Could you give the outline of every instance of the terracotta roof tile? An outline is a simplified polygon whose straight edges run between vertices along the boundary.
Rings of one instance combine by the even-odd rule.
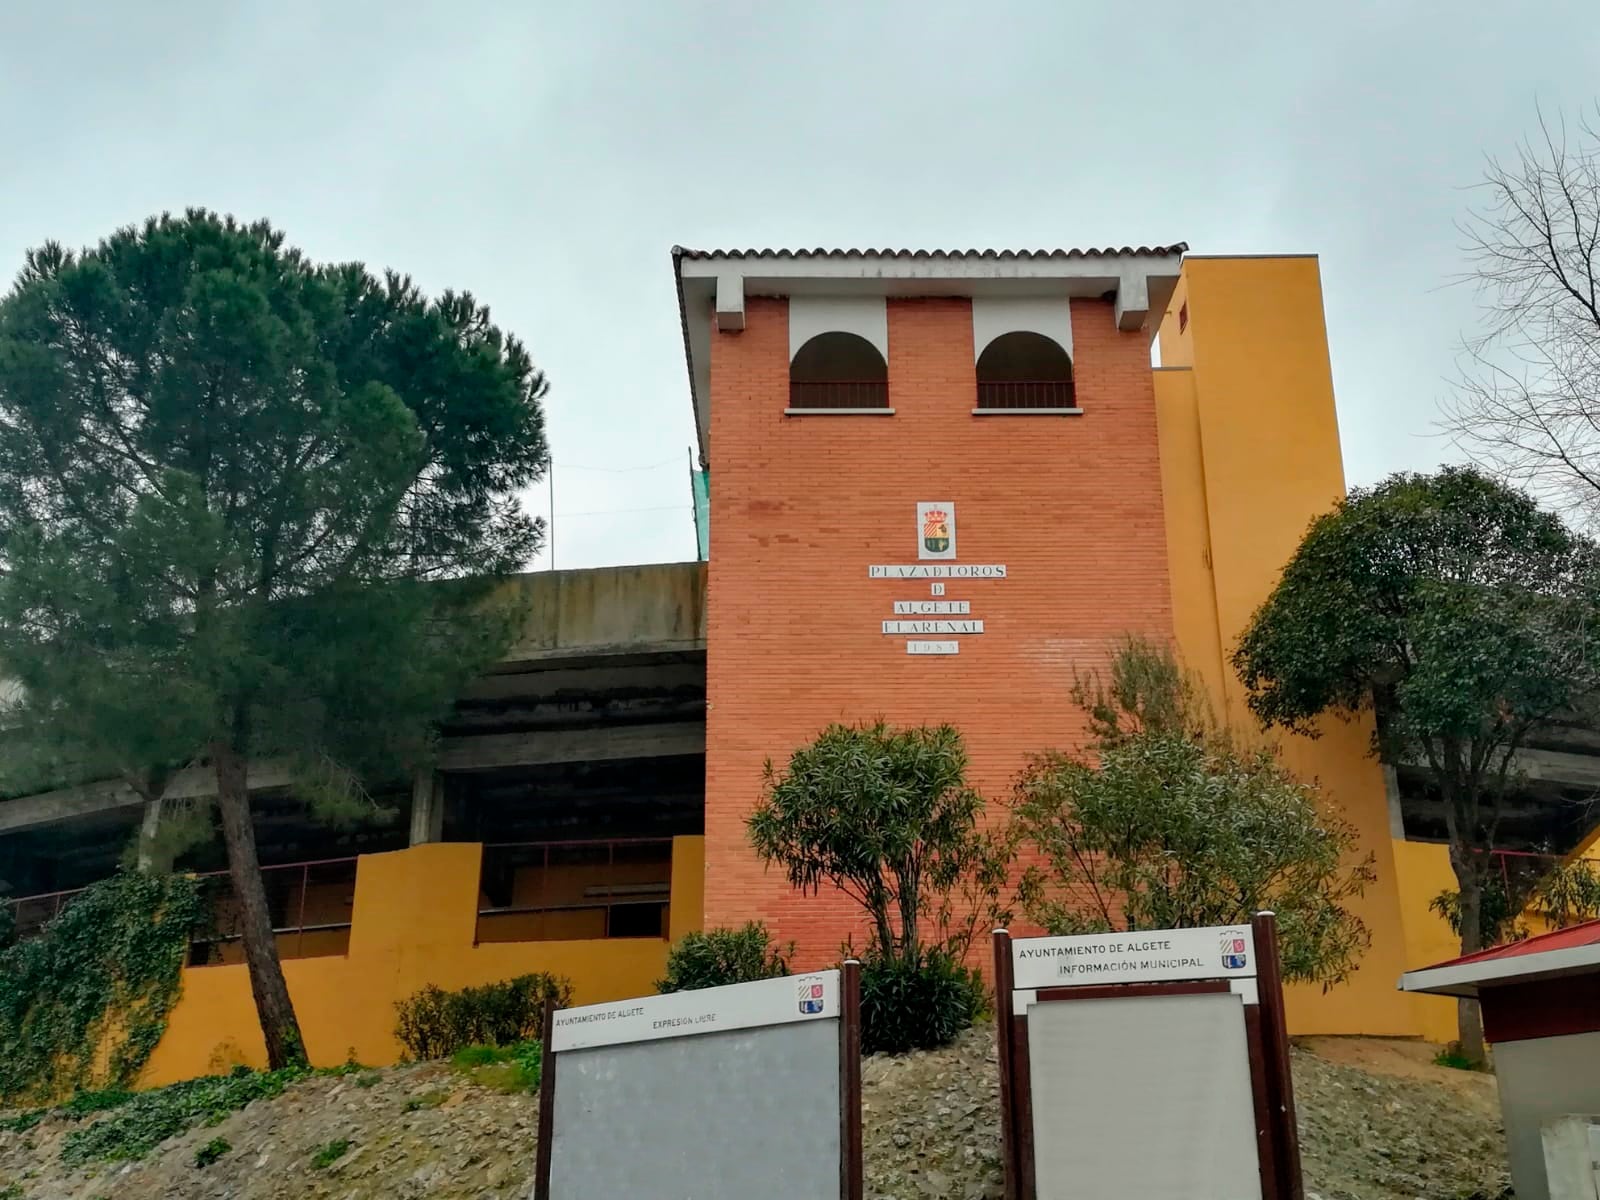
[[[1130,247],[1031,249],[964,249],[818,248],[808,249],[762,248],[699,250],[674,245],[673,256],[680,259],[728,258],[733,259],[776,259],[889,257],[911,259],[925,259],[941,257],[965,257],[997,260],[1110,257],[1140,254],[1147,255],[1168,255],[1185,253],[1188,243],[1179,242],[1168,245]]]

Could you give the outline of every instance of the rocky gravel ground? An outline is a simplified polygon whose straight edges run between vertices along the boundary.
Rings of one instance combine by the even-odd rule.
[[[25,1133],[0,1133],[0,1200],[208,1200],[212,1198],[394,1200],[426,1198],[522,1199],[530,1193],[538,1104],[532,1095],[495,1091],[440,1063],[361,1074],[307,1079],[272,1100],[259,1101],[215,1126],[174,1137],[143,1161],[73,1170],[60,1164],[61,1143],[74,1124],[54,1117]],[[1509,1193],[1492,1079],[1432,1067],[1424,1047],[1331,1040],[1296,1049],[1294,1067],[1308,1196],[1324,1200],[1507,1200]],[[867,1195],[874,1200],[987,1200],[1001,1196],[993,1030],[981,1025],[946,1050],[863,1064]],[[220,1137],[230,1148],[205,1168],[195,1166],[195,1152]],[[327,1162],[329,1146],[342,1142],[349,1147]]]

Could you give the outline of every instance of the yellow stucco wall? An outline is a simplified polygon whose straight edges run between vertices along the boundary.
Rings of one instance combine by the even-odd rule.
[[[1202,676],[1219,715],[1237,728],[1254,729],[1241,686],[1227,660],[1255,608],[1266,598],[1313,517],[1327,510],[1345,492],[1317,260],[1312,257],[1218,259],[1190,257],[1160,329],[1163,368],[1155,373],[1176,636],[1185,661]],[[1303,778],[1313,779],[1360,830],[1362,850],[1374,854],[1379,880],[1354,907],[1373,932],[1373,945],[1352,980],[1325,993],[1314,987],[1291,987],[1287,1003],[1291,1033],[1412,1035],[1423,1032],[1414,999],[1397,992],[1398,977],[1409,964],[1385,785],[1380,765],[1369,754],[1371,723],[1327,721],[1319,738],[1279,738],[1284,763]],[[1177,313],[1188,304],[1188,330],[1177,331]]]
[[[703,924],[705,877],[704,837],[680,837],[673,840],[673,865],[669,906],[669,940],[675,943],[688,933],[702,930]]]
[[[1445,844],[1394,841],[1393,848],[1404,920],[1407,969],[1418,969],[1457,957],[1461,953],[1460,941],[1443,918],[1429,909],[1429,904],[1441,892],[1458,888]],[[1447,998],[1416,996],[1416,1011],[1420,1034],[1432,1041],[1449,1042],[1457,1037],[1457,1005]]]
[[[474,944],[478,910],[481,846],[447,842],[360,858],[348,955],[290,960],[283,967],[313,1065],[336,1066],[351,1057],[368,1065],[387,1065],[400,1059],[403,1050],[394,1036],[395,1003],[429,983],[450,989],[477,985],[544,970],[573,980],[577,1004],[648,994],[664,972],[668,942],[662,938]],[[265,1053],[245,968],[239,964],[184,969],[182,997],[142,1078],[144,1086],[156,1086],[241,1065],[263,1065]],[[699,928],[703,885],[703,838],[674,838],[670,923],[673,939]]]

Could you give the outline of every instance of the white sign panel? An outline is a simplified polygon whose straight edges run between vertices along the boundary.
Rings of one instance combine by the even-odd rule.
[[[889,635],[981,634],[984,630],[984,622],[980,619],[947,620],[931,619],[927,620],[882,620],[882,633]]]
[[[964,600],[897,600],[892,603],[895,615],[962,615],[970,613],[970,601]]]
[[[918,557],[924,560],[953,560],[957,557],[956,542],[955,507],[953,501],[935,501],[917,503]]]
[[[1043,1200],[1258,1200],[1262,1195],[1244,1010],[1236,996],[1227,993],[1077,1000],[1033,1005],[1027,1012],[1036,1197]]]
[[[869,578],[902,579],[1002,579],[1007,577],[1007,567],[1003,564],[956,564],[921,563],[917,564],[869,564]]]
[[[815,973],[613,1002],[563,1010],[555,1014],[551,1049],[556,1052],[593,1047],[840,1017],[840,976],[837,970]]]
[[[952,640],[911,640],[906,643],[907,653],[913,655],[954,655],[959,653],[960,642]]]
[[[1014,988],[1024,989],[1221,978],[1253,978],[1258,973],[1251,926],[1238,926],[1022,939],[1012,941]]]

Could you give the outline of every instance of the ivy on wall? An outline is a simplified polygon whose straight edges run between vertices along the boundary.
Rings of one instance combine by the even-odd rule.
[[[87,1087],[131,1086],[165,1032],[167,1019],[180,994],[182,969],[192,933],[203,915],[199,887],[193,878],[123,872],[80,893],[44,929],[41,936],[0,948],[0,1105],[47,1101]]]

